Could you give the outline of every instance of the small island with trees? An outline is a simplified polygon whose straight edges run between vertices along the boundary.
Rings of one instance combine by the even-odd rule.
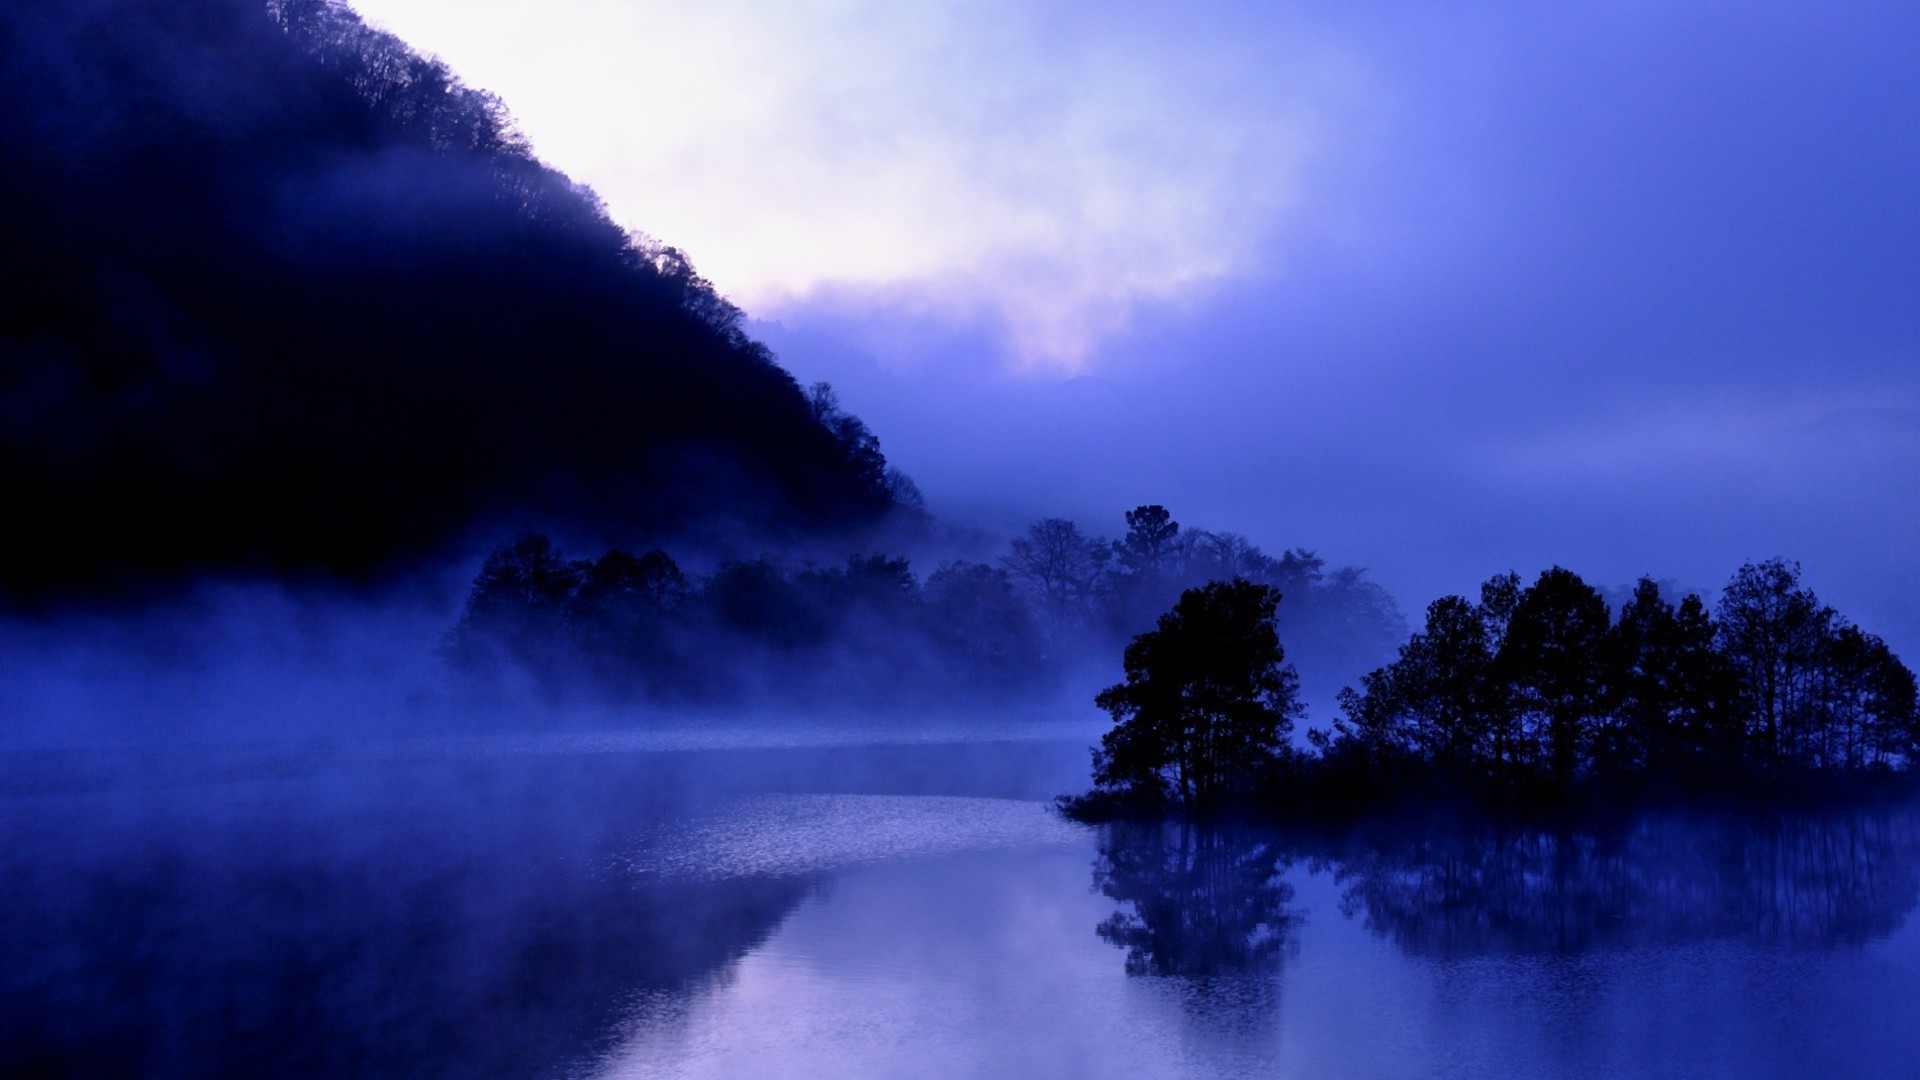
[[[1192,588],[1125,649],[1125,678],[1095,699],[1115,722],[1093,753],[1093,791],[1059,799],[1063,812],[1079,820],[1254,815],[1323,822],[1445,803],[1505,812],[1612,810],[1654,799],[1857,794],[1902,782],[1920,751],[1915,675],[1883,643],[1818,600],[1789,560],[1772,559],[1739,567],[1712,608],[1693,593],[1674,600],[1652,579],[1643,579],[1616,613],[1599,590],[1565,568],[1549,568],[1529,585],[1510,572],[1484,583],[1478,601],[1455,595],[1436,600],[1395,659],[1340,694],[1340,717],[1296,746],[1293,735],[1304,709],[1273,618],[1282,594],[1272,587],[1238,578]]]

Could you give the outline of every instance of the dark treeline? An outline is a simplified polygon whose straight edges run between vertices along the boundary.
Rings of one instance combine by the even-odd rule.
[[[1305,815],[1367,811],[1416,798],[1461,796],[1507,806],[1552,803],[1638,791],[1674,794],[1815,786],[1904,773],[1920,753],[1915,675],[1879,639],[1847,621],[1801,583],[1798,565],[1777,559],[1740,567],[1712,609],[1696,594],[1672,600],[1645,578],[1616,614],[1600,592],[1564,568],[1550,568],[1529,585],[1512,573],[1487,581],[1477,602],[1454,595],[1437,600],[1395,659],[1340,695],[1341,715],[1328,730],[1310,731],[1308,753],[1290,742],[1301,708],[1273,617],[1278,598],[1268,586],[1242,580],[1190,591],[1125,653],[1127,680],[1099,696],[1117,723],[1095,754],[1095,792],[1063,804],[1082,815],[1166,810],[1202,813],[1251,804],[1277,805]]]
[[[904,558],[874,555],[851,556],[843,566],[797,565],[771,558],[727,561],[701,580],[690,580],[671,557],[658,549],[639,556],[618,549],[591,560],[567,559],[545,536],[529,535],[491,554],[446,645],[451,661],[469,675],[525,672],[551,697],[641,698],[669,702],[845,699],[866,700],[919,690],[938,693],[1029,689],[1049,671],[1045,639],[1004,571],[984,564],[950,563],[919,581]]]
[[[1318,743],[1331,770],[1367,774],[1375,784],[1407,772],[1432,773],[1493,789],[1564,788],[1578,781],[1692,782],[1760,776],[1887,773],[1911,764],[1917,740],[1915,675],[1879,639],[1847,621],[1801,583],[1797,564],[1777,559],[1740,567],[1711,611],[1697,594],[1672,601],[1645,578],[1616,616],[1598,592],[1570,571],[1555,567],[1524,588],[1516,574],[1497,577],[1483,585],[1479,603],[1448,596],[1429,605],[1424,627],[1408,641],[1395,662],[1368,675],[1342,698],[1344,717]]]
[[[1193,582],[1253,574],[1288,590],[1280,615],[1296,633],[1322,644],[1310,657],[1336,677],[1386,656],[1404,626],[1390,598],[1356,569],[1328,570],[1322,559],[1301,549],[1270,557],[1240,536],[1181,528],[1163,507],[1145,505],[1125,514],[1128,529],[1119,541],[1090,536],[1061,518],[1039,521],[992,562],[954,560],[918,576],[905,557],[860,553],[835,566],[766,557],[725,561],[703,578],[690,578],[668,553],[612,551],[593,559],[571,559],[543,535],[527,535],[488,557],[448,644],[450,658],[467,672],[516,670],[530,673],[550,693],[682,701],[772,699],[854,700],[1009,696],[1055,686],[1071,669],[1109,651]]]
[[[502,520],[556,522],[583,532],[652,537],[741,529],[777,535],[856,528],[885,515],[907,489],[858,420],[803,392],[680,252],[617,227],[593,194],[535,160],[497,100],[364,23],[340,0],[12,0],[0,8],[0,313],[0,481],[14,529],[0,587],[12,596],[212,570],[366,573],[436,552],[471,528]]]
[[[1013,540],[1002,564],[1048,623],[1064,632],[1085,631],[1081,639],[1104,651],[1153,625],[1156,617],[1186,590],[1209,583],[1241,579],[1273,588],[1284,598],[1274,615],[1279,633],[1295,645],[1294,658],[1303,675],[1308,697],[1336,689],[1344,671],[1362,670],[1390,656],[1405,631],[1405,621],[1391,596],[1357,567],[1334,568],[1314,552],[1297,547],[1272,556],[1238,533],[1183,528],[1162,505],[1143,505],[1125,513],[1125,533],[1117,540],[1084,534],[1073,521],[1044,519]]]

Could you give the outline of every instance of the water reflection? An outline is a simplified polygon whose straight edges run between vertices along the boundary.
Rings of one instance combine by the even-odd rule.
[[[1099,937],[1126,951],[1126,971],[1131,975],[1200,976],[1256,973],[1275,970],[1297,946],[1297,932],[1304,915],[1292,906],[1294,887],[1281,878],[1289,861],[1276,836],[1224,828],[1169,824],[1164,826],[1114,825],[1104,831],[1094,866],[1094,886],[1101,894],[1127,905],[1097,926]]]
[[[1920,900],[1920,821],[1912,811],[1883,808],[1773,816],[1658,816],[1608,830],[1526,829],[1463,826],[1395,836],[1374,834],[1352,840],[1334,855],[1320,854],[1343,886],[1343,909],[1411,955],[1444,959],[1487,955],[1566,954],[1595,949],[1724,939],[1771,945],[1811,947],[1855,944],[1890,934]]]
[[[506,773],[460,766],[326,777],[298,783],[219,785],[134,794],[0,800],[0,828],[9,839],[0,856],[0,1075],[90,1076],[355,1075],[373,1076],[552,1075],[563,1073],[613,1035],[636,994],[653,989],[681,992],[716,978],[768,936],[814,887],[804,875],[654,881],[619,871],[613,860],[651,807],[632,769],[609,763],[540,763]]]
[[[213,782],[232,768],[160,771],[130,791],[115,773],[68,774],[0,797],[0,1075],[563,1075],[601,1067],[647,1075],[994,1075],[1619,1075],[1911,1075],[1920,1055],[1920,940],[1911,931],[1870,950],[1849,947],[1893,932],[1920,900],[1920,813],[1902,808],[1747,819],[1665,815],[1603,830],[1503,829],[1425,821],[1335,839],[1252,829],[1085,828],[1048,818],[1039,803],[957,796],[1004,792],[1024,750],[968,747],[949,769],[931,750],[772,755],[534,755],[319,770]],[[875,795],[912,785],[915,761],[941,777],[939,797]]]
[[[1606,829],[1530,828],[1479,822],[1410,822],[1329,838],[1246,829],[1112,826],[1103,834],[1093,872],[1095,890],[1127,905],[1097,926],[1099,937],[1127,951],[1126,971],[1133,975],[1195,976],[1272,971],[1293,951],[1303,915],[1283,874],[1295,861],[1331,874],[1341,891],[1341,911],[1412,957],[1449,960],[1482,956],[1567,955],[1592,950],[1722,940],[1771,946],[1826,947],[1864,943],[1896,931],[1920,900],[1920,814],[1910,808],[1883,807],[1766,816],[1656,815]]]

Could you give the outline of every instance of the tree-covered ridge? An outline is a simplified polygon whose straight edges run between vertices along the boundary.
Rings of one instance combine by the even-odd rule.
[[[1292,598],[1277,614],[1284,624],[1328,644],[1314,660],[1355,670],[1388,653],[1402,626],[1391,600],[1357,569],[1327,571],[1323,559],[1297,549],[1274,559],[1240,537],[1194,530],[1162,545],[1157,562],[1129,560],[1125,554],[1142,547],[1141,524],[1172,537],[1178,527],[1163,507],[1144,506],[1126,514],[1131,530],[1119,541],[1091,538],[1060,518],[1040,521],[991,562],[953,559],[918,577],[905,557],[858,553],[833,566],[767,556],[727,560],[696,580],[663,550],[638,555],[616,550],[591,560],[566,556],[546,536],[529,535],[492,553],[482,568],[449,643],[450,656],[468,673],[526,672],[554,694],[691,701],[759,697],[852,700],[1002,696],[1055,685],[1074,669],[1126,639],[1166,598],[1222,572],[1218,552],[1231,551],[1236,569],[1288,583]],[[1075,577],[1065,603],[1040,548],[1049,544],[1085,562],[1095,572]]]
[[[1711,611],[1697,594],[1670,601],[1652,579],[1642,579],[1616,615],[1602,594],[1571,571],[1555,566],[1527,585],[1511,572],[1485,582],[1477,602],[1457,595],[1437,599],[1397,657],[1340,694],[1341,715],[1329,729],[1309,732],[1310,753],[1287,743],[1298,708],[1272,613],[1279,597],[1245,580],[1187,591],[1154,630],[1140,635],[1125,653],[1126,680],[1096,699],[1116,723],[1094,754],[1094,791],[1061,804],[1080,817],[1170,810],[1199,815],[1262,804],[1307,814],[1372,810],[1417,795],[1440,795],[1523,805],[1646,790],[1684,792],[1898,774],[1920,760],[1920,719],[1915,676],[1880,639],[1846,620],[1801,584],[1798,564],[1774,559],[1740,567]],[[1225,755],[1205,749],[1217,740],[1234,749]]]
[[[594,195],[533,158],[499,102],[359,19],[341,0],[20,0],[0,7],[0,202],[0,479],[21,529],[0,586],[13,593],[218,569],[367,573],[436,551],[466,531],[504,517],[649,537],[743,528],[772,534],[838,530],[875,521],[911,486],[888,470],[871,433],[831,403],[809,398],[680,252],[617,227]]]

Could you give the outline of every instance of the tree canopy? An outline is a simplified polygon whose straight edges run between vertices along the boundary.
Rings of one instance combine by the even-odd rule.
[[[1616,613],[1603,593],[1566,568],[1552,566],[1528,584],[1511,572],[1487,580],[1476,601],[1455,595],[1436,599],[1394,660],[1371,671],[1339,696],[1341,714],[1328,729],[1308,732],[1312,753],[1296,753],[1286,743],[1297,707],[1272,620],[1278,592],[1241,580],[1188,591],[1154,629],[1125,650],[1126,680],[1095,699],[1116,721],[1095,754],[1094,793],[1062,804],[1071,813],[1096,817],[1132,804],[1188,811],[1214,811],[1225,803],[1363,811],[1420,795],[1494,800],[1503,805],[1560,805],[1592,795],[1606,802],[1637,792],[1832,791],[1909,772],[1920,758],[1920,699],[1915,676],[1878,637],[1848,622],[1803,584],[1798,564],[1774,558],[1738,568],[1712,609],[1695,593],[1672,602],[1653,579],[1642,579]]]
[[[1285,659],[1273,618],[1282,595],[1272,587],[1237,578],[1187,590],[1151,630],[1137,636],[1124,652],[1125,681],[1102,692],[1095,701],[1116,720],[1095,754],[1095,787],[1116,796],[1204,813],[1270,779],[1290,752],[1290,734],[1301,711],[1297,698],[1297,677]]]
[[[1744,565],[1731,577],[1712,616],[1699,595],[1667,600],[1657,582],[1643,578],[1615,618],[1599,592],[1565,568],[1551,568],[1525,589],[1509,574],[1488,581],[1478,605],[1456,596],[1438,599],[1394,662],[1370,673],[1341,697],[1343,716],[1315,741],[1329,758],[1387,773],[1412,768],[1480,788],[1563,790],[1576,783],[1655,779],[1692,784],[1707,778],[1888,772],[1910,766],[1920,745],[1913,675],[1879,638],[1847,622],[1802,584],[1798,564],[1775,559]]]

